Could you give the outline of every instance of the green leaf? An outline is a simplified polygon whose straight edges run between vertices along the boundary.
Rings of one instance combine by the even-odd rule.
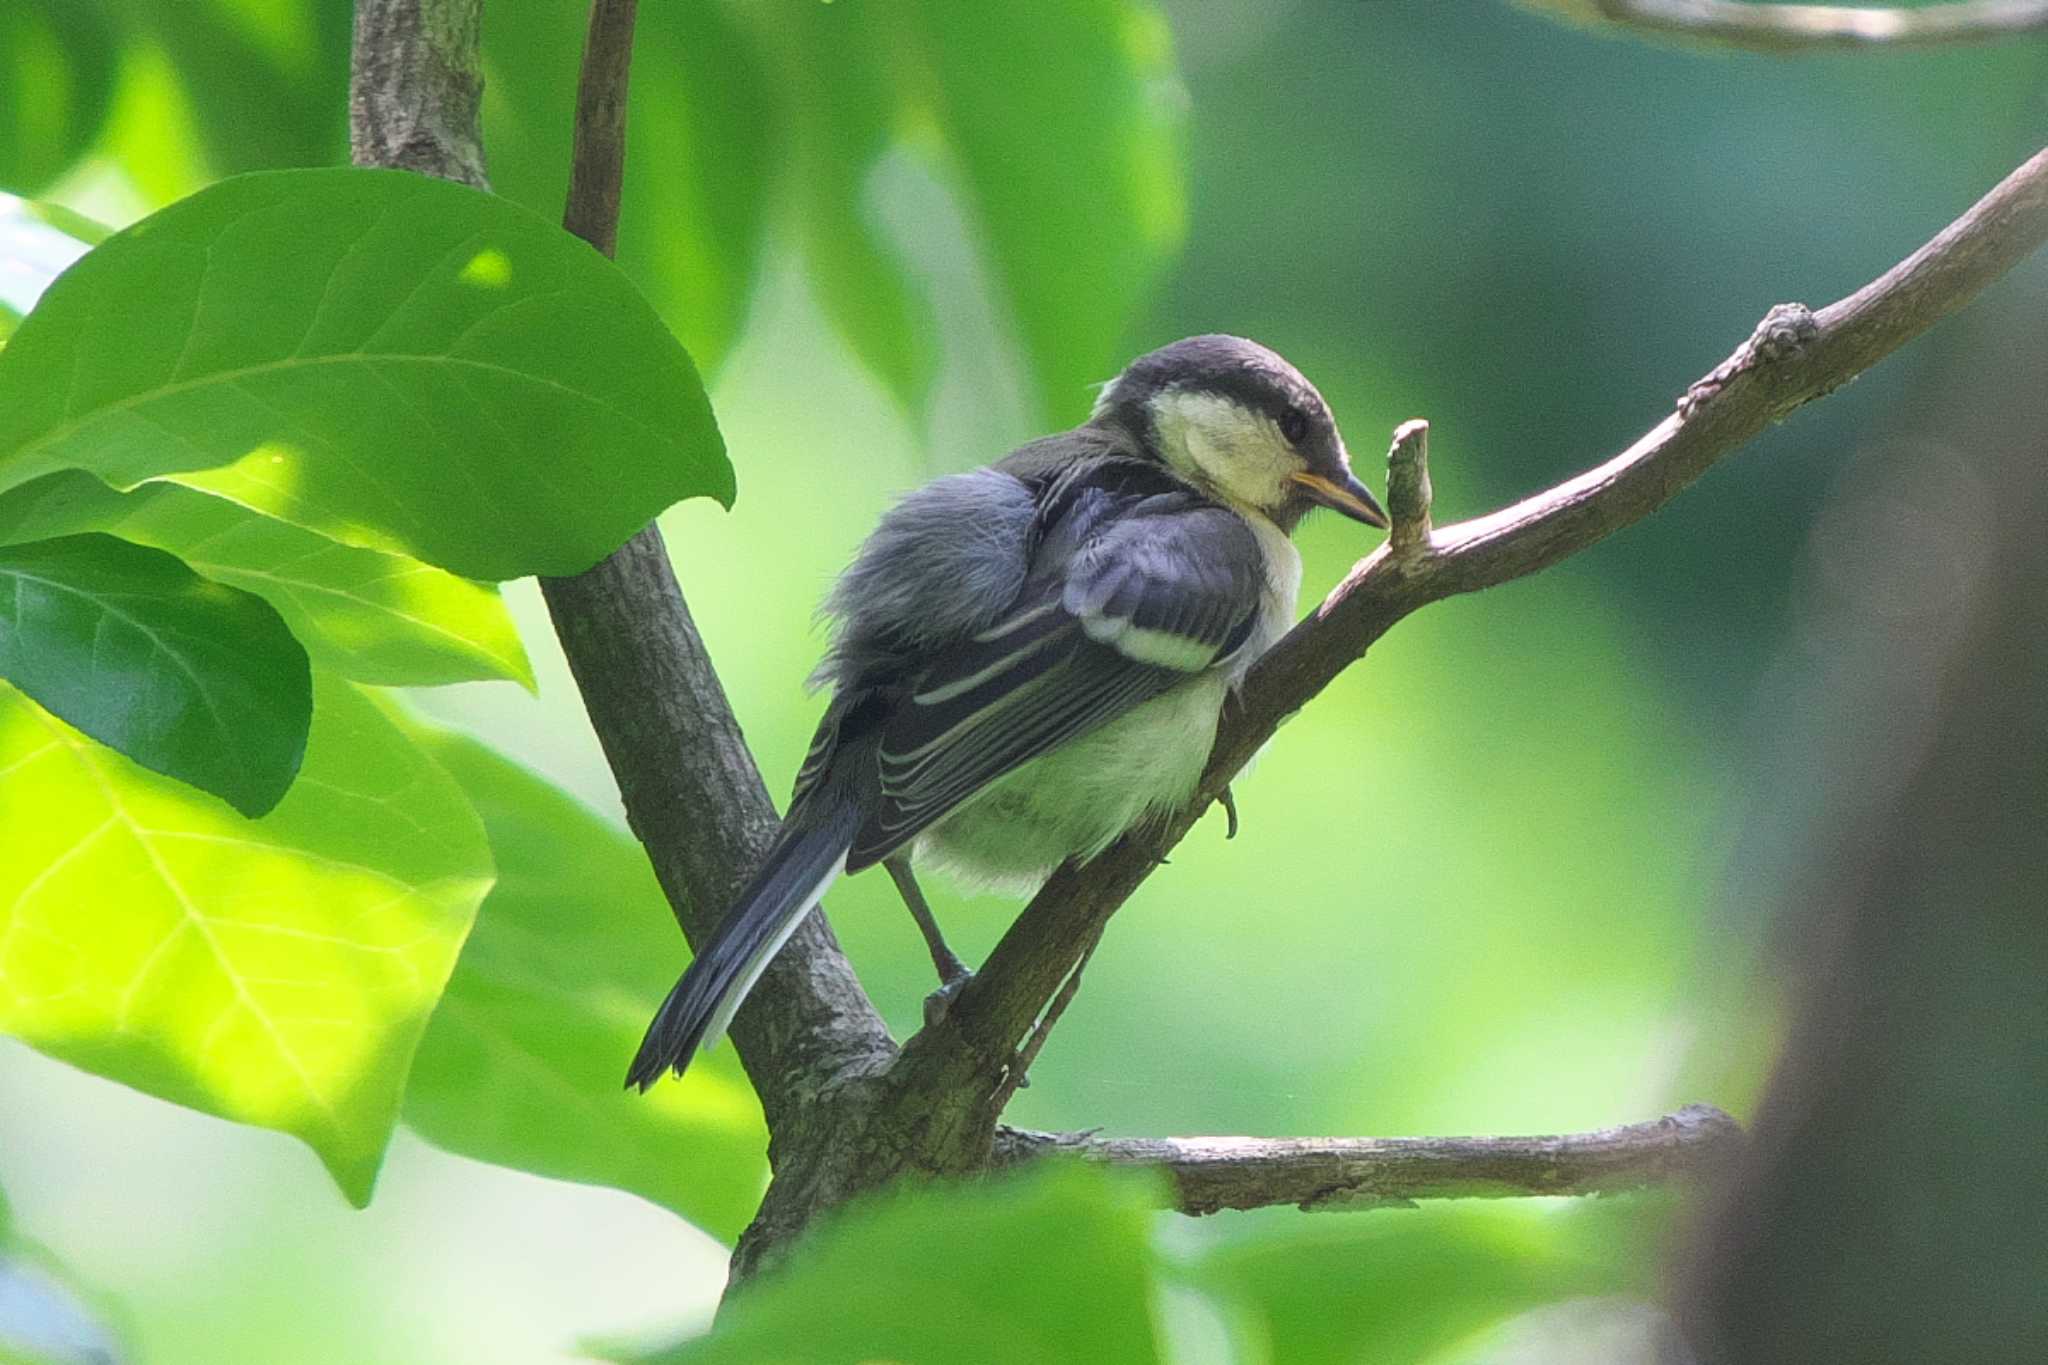
[[[222,182],[115,235],[60,278],[0,354],[0,489],[67,465],[85,469],[120,489],[167,477],[345,542],[413,556],[477,579],[573,573],[588,567],[675,500],[705,494],[730,503],[733,483],[707,400],[688,357],[618,270],[587,246],[513,204],[454,185],[396,171],[320,170],[259,173]]]
[[[1571,1293],[1598,1293],[1610,1287],[1612,1277],[1602,1272],[1575,1280],[1563,1270],[1546,1227],[1518,1213],[1463,1206],[1433,1208],[1404,1214],[1336,1216],[1299,1221],[1197,1258],[1187,1279],[1215,1299],[1242,1339],[1264,1345],[1252,1358],[1295,1365],[1407,1365],[1418,1362],[1505,1317]]]
[[[262,598],[200,578],[174,556],[97,532],[0,547],[0,675],[66,722],[149,768],[222,797],[245,815],[259,815],[278,803],[298,771],[310,723],[311,700],[308,658],[281,618]]]
[[[531,668],[509,614],[494,587],[473,582],[400,555],[347,546],[217,497],[175,484],[151,484],[122,495],[80,470],[55,472],[0,495],[0,543],[99,529],[170,552],[207,577],[253,593],[270,602],[316,662],[358,682],[388,685],[425,685],[506,678],[534,687]]]
[[[894,1361],[915,1363],[972,1360],[978,1365],[1097,1361],[1132,1365],[1160,1359],[1151,1321],[1150,1202],[1138,1183],[1079,1165],[1050,1165],[1015,1176],[961,1186],[911,1186],[836,1216],[807,1235],[788,1262],[722,1309],[713,1334],[640,1359],[647,1365],[701,1365],[707,1363]]]
[[[293,1134],[313,1147],[352,1202],[366,1203],[397,1112],[414,1049],[490,880],[489,852],[480,826],[455,783],[348,684],[317,676],[313,725],[300,780],[268,817],[250,821],[87,740],[13,691],[0,688],[0,824],[9,842],[0,866],[0,1027],[52,1056],[180,1105]]]
[[[23,190],[39,189],[59,176],[91,147],[106,119],[113,93],[119,44],[103,0],[12,0],[0,10],[0,185]]]
[[[734,1238],[754,1212],[766,1180],[766,1134],[756,1100],[730,1047],[702,1056],[682,1082],[664,1081],[644,1096],[623,1089],[622,1075],[649,1019],[688,956],[643,852],[634,840],[543,780],[469,739],[413,727],[415,737],[460,784],[483,819],[498,865],[498,882],[486,900],[418,1053],[405,1103],[405,1121],[431,1141],[462,1154],[552,1177],[615,1186],[668,1207],[719,1237]]]

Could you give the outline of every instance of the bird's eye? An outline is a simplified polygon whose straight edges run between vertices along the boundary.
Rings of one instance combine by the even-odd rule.
[[[1282,435],[1291,443],[1299,443],[1307,433],[1309,420],[1305,412],[1297,408],[1289,408],[1279,418],[1279,428]]]

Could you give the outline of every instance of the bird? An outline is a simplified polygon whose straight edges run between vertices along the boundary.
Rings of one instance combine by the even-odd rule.
[[[959,985],[967,969],[945,944],[911,869],[933,866],[971,885],[1027,894],[1064,862],[1092,858],[1129,830],[1190,801],[1210,752],[1226,696],[1294,621],[1303,565],[1290,537],[1309,510],[1325,507],[1372,528],[1390,525],[1382,506],[1355,474],[1334,416],[1316,387],[1275,351],[1246,338],[1216,334],[1188,337],[1138,357],[1103,388],[1083,425],[1027,443],[992,465],[935,479],[905,496],[883,516],[825,600],[830,643],[810,682],[831,691],[780,827],[760,865],[654,1016],[626,1080],[641,1091],[719,1039],[762,972],[837,877],[883,864],[918,922],[946,988]]]

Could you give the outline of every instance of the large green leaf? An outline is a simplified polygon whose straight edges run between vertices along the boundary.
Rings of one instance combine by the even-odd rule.
[[[1136,1183],[1093,1169],[1064,1164],[966,1186],[911,1186],[842,1214],[807,1235],[788,1263],[726,1306],[713,1334],[640,1359],[647,1365],[701,1365],[708,1363],[899,1361],[908,1365],[969,1360],[979,1365],[1042,1365],[1046,1362],[1114,1362],[1131,1365],[1159,1359],[1151,1318],[1150,1201]]]
[[[0,860],[0,1028],[81,1068],[206,1112],[291,1133],[311,1145],[353,1202],[366,1202],[397,1113],[412,1055],[491,877],[488,847],[475,816],[453,781],[348,684],[316,677],[314,722],[300,779],[270,815],[251,821],[88,740],[11,690],[0,690],[0,829],[7,830],[7,856]]]
[[[83,472],[66,469],[0,494],[0,544],[96,529],[172,552],[206,577],[255,593],[271,603],[317,662],[355,681],[388,685],[423,685],[506,678],[533,687],[532,671],[512,621],[494,587],[474,582],[400,555],[345,545],[217,497],[175,484],[149,484],[123,495]]]
[[[35,191],[62,173],[90,147],[106,117],[113,93],[119,44],[103,0],[12,0],[0,9],[0,187]]]
[[[499,871],[418,1053],[405,1103],[405,1121],[431,1140],[456,1152],[550,1176],[616,1186],[671,1208],[719,1237],[733,1238],[755,1211],[766,1176],[766,1134],[755,1098],[729,1047],[701,1057],[682,1082],[662,1082],[645,1096],[622,1089],[621,1076],[653,1011],[687,958],[670,912],[638,843],[554,787],[470,739],[415,730],[416,737],[458,781],[482,817]]]
[[[278,803],[300,767],[312,709],[308,657],[277,612],[260,597],[201,578],[173,555],[97,532],[0,547],[0,676],[76,728],[150,768],[220,796],[246,815],[259,815]]]
[[[0,355],[0,489],[64,466],[82,467],[121,489],[167,476],[349,543],[403,553],[478,579],[578,572],[676,500],[706,494],[730,502],[732,481],[706,397],[686,354],[616,268],[582,243],[513,204],[454,185],[400,172],[322,170],[258,173],[222,182],[113,236],[57,281]]]

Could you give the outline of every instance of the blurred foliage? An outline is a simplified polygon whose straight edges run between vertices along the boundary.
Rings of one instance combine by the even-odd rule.
[[[633,1359],[641,1365],[799,1365],[803,1362],[886,1360],[913,1363],[971,1360],[989,1365],[1035,1365],[1039,1362],[1098,1360],[1138,1365],[1159,1359],[1150,1308],[1154,1293],[1147,1182],[1063,1165],[975,1185],[882,1196],[842,1211],[810,1233],[788,1263],[732,1303],[714,1335]]]
[[[119,50],[115,26],[102,0],[24,0],[0,13],[0,187],[31,190],[46,185],[90,149],[101,133],[111,105]]]
[[[614,1185],[663,1204],[719,1237],[734,1238],[752,1216],[766,1183],[765,1132],[756,1100],[731,1048],[706,1055],[681,1082],[667,1078],[644,1096],[622,1087],[623,1061],[635,1051],[647,1021],[647,1002],[666,994],[683,944],[645,856],[630,837],[534,775],[469,739],[415,728],[414,736],[457,781],[477,809],[497,856],[499,881],[483,905],[415,1061],[404,1118],[420,1133],[450,1150],[555,1177]]]
[[[1181,106],[1164,19],[1143,0],[1067,0],[1031,7],[957,5],[949,0],[877,0],[840,4],[731,1],[651,8],[641,17],[633,96],[636,170],[621,224],[620,255],[702,367],[714,372],[739,334],[766,242],[785,229],[800,238],[827,315],[863,362],[908,406],[920,403],[934,374],[930,299],[917,262],[882,229],[870,189],[878,161],[906,144],[954,186],[975,218],[1042,406],[1062,409],[1119,367],[1125,326],[1182,237],[1184,213],[1178,158]],[[0,122],[0,189],[41,191],[93,145],[105,122],[147,199],[160,204],[219,175],[254,169],[329,164],[344,156],[349,0],[39,0],[14,24],[33,27],[37,41],[3,45],[26,67],[14,89],[79,89],[78,117],[39,99],[16,116],[21,151],[6,157],[8,123]],[[586,7],[552,2],[523,6],[516,21],[494,11],[485,27],[487,148],[497,190],[550,216],[558,214],[566,181],[575,63]],[[193,144],[175,155],[157,141],[184,124]]]
[[[52,1257],[15,1237],[11,1214],[4,1191],[0,1191],[0,1365],[117,1365],[122,1356],[114,1333],[62,1274]]]
[[[807,612],[895,490],[1071,420],[1131,352],[1195,330],[1259,335],[1320,381],[1368,471],[1386,426],[1418,411],[1434,418],[1440,520],[1477,512],[1591,463],[1651,424],[1780,297],[1823,302],[1890,264],[2038,144],[2044,45],[1790,63],[1602,41],[1512,7],[1405,0],[1062,0],[1022,7],[921,0],[729,0],[642,9],[620,265],[707,376],[743,493],[730,515],[701,500],[667,517],[680,574],[772,788],[782,789],[809,735]],[[1666,516],[1548,576],[1411,620],[1283,733],[1240,790],[1242,838],[1206,823],[1122,915],[1016,1110],[1020,1122],[1147,1132],[1545,1131],[1636,1119],[1691,1098],[1743,1106],[1772,1052],[1774,1003],[1748,976],[1759,896],[1722,891],[1728,826],[1758,789],[1744,720],[1786,628],[1787,580],[1841,456],[1910,410],[1939,338],[1790,425]],[[420,698],[609,808],[610,785],[529,588],[511,590],[530,664],[493,593],[450,572],[516,572],[556,525],[480,523],[457,545],[375,531],[388,507],[311,516],[244,468],[213,476],[119,492],[72,471],[0,498],[0,544],[108,530],[272,603],[315,660],[316,701],[304,781],[258,823],[93,746],[18,697],[5,706],[0,956],[6,1027],[52,1054],[202,1110],[302,1135],[361,1201],[397,1114],[449,1152],[636,1193],[725,1238],[744,1222],[764,1178],[759,1114],[729,1051],[642,1100],[615,1088],[635,1035],[684,953],[631,838],[491,748],[392,717],[348,685],[539,679]],[[1665,1202],[1163,1222],[1127,1187],[1064,1170],[852,1212],[675,1359],[963,1358],[962,1340],[1100,1359],[1487,1361],[1501,1319],[1558,1299],[1653,1292]],[[48,1071],[0,1065],[0,1168],[44,1172],[23,1219],[99,1283],[159,1270],[134,1319],[150,1360],[557,1360],[590,1311],[561,1266],[645,1271],[596,1194],[540,1232],[507,1236],[506,1186],[450,1160],[352,1224],[318,1223],[319,1173],[283,1165],[258,1133],[217,1125],[183,1149],[234,1228],[190,1227],[159,1167],[33,1161],[82,1122]],[[63,210],[122,225],[234,172],[334,165],[346,157],[347,0],[20,0],[0,13],[0,187],[38,200],[0,199],[0,337],[97,231]],[[485,120],[495,186],[545,219],[560,212],[583,3],[489,5]],[[644,306],[535,219],[479,209],[606,308],[570,334],[529,337],[527,359],[697,401]],[[340,446],[381,431],[380,474],[426,478],[456,445],[495,497],[549,476],[561,427],[426,429],[359,395],[308,399]],[[229,346],[297,340],[347,228],[323,209],[255,243]],[[344,310],[435,325],[455,318],[452,217],[388,234]],[[878,1003],[912,1028],[929,967],[882,878],[859,878],[834,893],[833,918]],[[193,298],[139,255],[77,336],[183,350]],[[1007,924],[1010,904],[940,892],[940,912],[971,957]],[[1365,547],[1352,526],[1311,524],[1301,536],[1315,593]],[[177,1121],[164,1107],[102,1096],[126,1146],[150,1152]],[[226,388],[184,418],[200,442],[250,418]],[[11,430],[52,402],[51,353],[0,417]],[[668,1278],[663,1306],[705,1306],[716,1270]],[[588,513],[613,490],[585,476],[542,511]],[[488,1285],[487,1311],[457,1320],[462,1277]]]

